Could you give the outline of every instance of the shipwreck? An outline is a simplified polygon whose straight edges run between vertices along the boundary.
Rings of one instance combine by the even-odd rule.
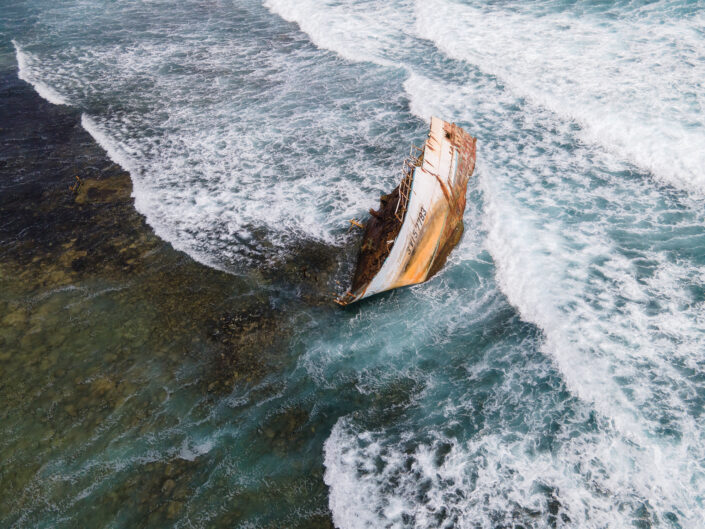
[[[463,215],[465,208],[467,183],[474,170],[476,154],[476,139],[455,124],[432,116],[429,134],[422,149],[412,145],[410,156],[403,163],[401,182],[392,192],[381,197],[379,210],[370,209],[370,218],[364,227],[364,233],[350,289],[335,301],[342,305],[346,305],[385,291],[426,281],[439,271],[451,250],[458,244],[463,232]]]

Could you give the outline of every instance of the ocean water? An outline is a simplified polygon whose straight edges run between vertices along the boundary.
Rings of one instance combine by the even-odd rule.
[[[236,385],[231,393],[196,413],[187,375],[166,384],[173,397],[155,405],[155,412],[180,419],[163,432],[107,433],[105,451],[87,448],[47,458],[31,487],[32,503],[5,518],[17,526],[66,527],[112,488],[111,469],[137,475],[145,461],[203,461],[175,527],[212,527],[231,503],[239,502],[238,527],[293,527],[328,509],[337,528],[705,528],[705,3],[701,1],[532,2],[453,0],[334,1],[304,0],[147,2],[70,0],[63,2],[3,2],[2,36],[14,49],[20,76],[48,101],[80,109],[83,127],[132,177],[136,208],[160,237],[199,262],[237,276],[308,241],[349,245],[346,220],[364,215],[380,194],[394,187],[409,143],[423,141],[431,114],[456,122],[478,138],[477,169],[469,185],[464,237],[442,272],[429,283],[383,295],[349,308],[307,307],[287,316],[297,325],[282,347],[289,360],[257,383]],[[297,433],[280,451],[268,452],[252,444],[252,434],[271,422],[267,435],[278,439],[277,428]],[[291,428],[273,419],[293,409],[297,418]],[[104,526],[121,527],[125,520],[105,518]],[[290,477],[286,488],[267,485]]]

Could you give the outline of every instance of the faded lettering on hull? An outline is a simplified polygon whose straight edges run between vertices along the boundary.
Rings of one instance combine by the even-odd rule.
[[[446,222],[447,212],[442,208],[436,207],[430,215],[424,216],[424,220],[418,227],[418,235],[412,251],[408,255],[408,259],[396,282],[390,288],[395,288],[423,282],[426,278],[441,239],[441,235]]]
[[[425,208],[421,205],[417,218],[415,222],[411,234],[411,239],[407,247],[407,253],[410,257],[413,254],[415,247],[421,233],[424,221],[426,217],[426,212]]]

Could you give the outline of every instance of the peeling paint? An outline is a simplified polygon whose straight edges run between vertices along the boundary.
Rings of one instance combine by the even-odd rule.
[[[337,299],[338,303],[345,305],[387,290],[424,282],[434,275],[442,266],[448,254],[459,240],[463,227],[462,218],[466,201],[465,197],[467,184],[475,166],[476,140],[457,125],[432,117],[429,135],[425,143],[422,156],[404,164],[413,168],[411,173],[404,173],[401,184],[390,196],[398,196],[395,211],[397,218],[402,218],[401,227],[390,251],[379,269],[370,280]],[[377,246],[372,230],[366,229],[358,262],[357,275],[361,266],[369,266],[364,257],[364,252]],[[399,215],[399,206],[407,200],[404,192],[404,179],[410,176],[411,181],[408,203],[404,204],[403,213]]]

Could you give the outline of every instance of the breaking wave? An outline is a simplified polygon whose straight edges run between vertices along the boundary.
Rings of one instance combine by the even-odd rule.
[[[18,68],[18,77],[33,86],[36,92],[43,98],[53,104],[60,105],[69,105],[68,100],[53,88],[42,81],[38,76],[36,69],[36,58],[31,54],[22,50],[18,44],[13,39],[12,43],[15,49]]]
[[[602,146],[665,183],[703,195],[705,191],[705,151],[698,146],[705,145],[705,123],[703,119],[705,96],[700,84],[705,74],[705,54],[702,44],[705,16],[699,1],[679,10],[680,2],[661,2],[599,8],[580,6],[552,9],[548,3],[515,9],[494,5],[483,6],[440,0],[416,1],[416,30],[419,35],[434,42],[443,53],[468,63],[497,78],[513,93],[580,125],[579,139]]]

